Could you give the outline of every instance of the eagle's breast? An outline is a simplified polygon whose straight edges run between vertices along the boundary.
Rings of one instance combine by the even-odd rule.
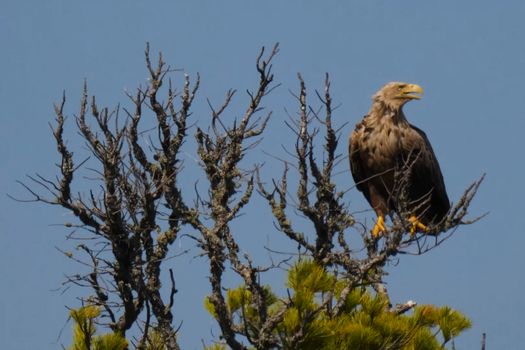
[[[385,171],[394,168],[398,160],[398,156],[402,151],[404,147],[403,142],[406,131],[404,125],[387,122],[383,120],[365,121],[358,130],[361,141],[361,157],[366,163],[367,167],[377,173]]]

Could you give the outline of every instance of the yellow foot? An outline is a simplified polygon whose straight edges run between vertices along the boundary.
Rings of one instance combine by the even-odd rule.
[[[423,232],[427,232],[429,231],[428,227],[419,221],[415,215],[411,215],[408,219],[411,225],[410,232],[411,236],[412,236],[418,231]]]
[[[384,216],[380,215],[377,220],[372,230],[372,237],[375,238],[376,238],[382,234],[380,233],[386,233],[386,228],[384,220]]]

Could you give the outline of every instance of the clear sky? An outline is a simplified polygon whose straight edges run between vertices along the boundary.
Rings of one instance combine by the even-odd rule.
[[[254,161],[270,163],[266,177],[277,176],[270,171],[281,167],[264,152],[278,153],[291,135],[283,126],[287,110],[295,110],[295,101],[287,91],[297,89],[296,73],[301,71],[309,88],[320,88],[325,71],[331,74],[334,101],[342,104],[333,118],[340,125],[347,122],[340,150],[346,150],[346,135],[368,110],[371,96],[382,84],[393,80],[415,82],[426,88],[423,100],[409,103],[405,111],[409,120],[427,132],[440,161],[451,200],[457,200],[464,188],[486,171],[487,178],[471,208],[472,217],[490,211],[489,215],[477,224],[460,228],[454,237],[424,257],[401,256],[398,265],[389,267],[388,286],[395,303],[408,300],[452,306],[464,312],[473,320],[473,327],[455,342],[457,349],[480,349],[481,333],[487,332],[487,349],[522,349],[525,342],[524,255],[524,152],[525,1],[397,1],[385,0],[341,1],[299,0],[149,1],[1,0],[0,5],[0,122],[0,154],[2,161],[0,177],[0,337],[3,349],[56,349],[69,343],[70,332],[65,305],[78,306],[79,289],[58,292],[65,275],[79,268],[56,250],[71,247],[60,224],[71,219],[64,210],[33,204],[20,204],[7,198],[6,192],[22,198],[26,193],[14,182],[36,172],[54,177],[58,158],[48,124],[53,118],[52,102],[58,101],[64,89],[68,97],[67,114],[76,114],[84,77],[102,105],[128,104],[124,92],[144,83],[147,76],[142,55],[147,40],[155,51],[162,50],[168,64],[202,75],[202,88],[196,101],[194,118],[203,125],[208,117],[206,97],[218,104],[228,88],[238,88],[238,106],[247,101],[241,92],[256,85],[254,60],[261,46],[281,42],[281,51],[275,61],[276,81],[283,85],[270,96],[266,106],[275,112],[264,140],[254,154]],[[191,240],[180,240],[176,249],[193,248],[191,253],[170,262],[176,269],[178,293],[174,312],[177,322],[183,321],[180,343],[184,349],[199,349],[212,338],[213,321],[204,313],[201,300],[207,292],[205,261],[194,257],[198,252]],[[237,226],[243,248],[255,255],[262,241],[275,245],[282,241],[272,227],[268,210],[257,204],[246,209],[248,213],[261,209],[268,228],[260,229],[245,217]],[[356,211],[368,208],[360,193],[350,190],[348,200]],[[69,144],[84,152],[70,117],[67,129]],[[345,163],[336,181],[343,189],[353,185]],[[188,142],[188,163],[192,163],[192,148]],[[201,177],[189,167],[189,178]],[[371,221],[373,214],[368,212],[362,217]],[[240,116],[240,109],[232,111],[231,116]]]

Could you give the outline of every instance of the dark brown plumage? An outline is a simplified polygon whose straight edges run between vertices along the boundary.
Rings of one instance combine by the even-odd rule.
[[[419,85],[395,82],[391,82],[382,87],[373,97],[373,102],[370,111],[356,127],[349,139],[349,154],[351,171],[357,187],[364,195],[379,217],[372,231],[374,237],[385,231],[384,216],[400,210],[398,199],[395,195],[397,186],[394,179],[396,170],[407,169],[405,164],[411,164],[405,191],[408,198],[407,204],[410,215],[409,219],[412,224],[411,234],[417,230],[426,231],[429,224],[440,221],[448,212],[450,205],[445,186],[438,162],[429,141],[424,132],[408,122],[402,110],[403,105],[411,99],[419,99],[423,91]]]

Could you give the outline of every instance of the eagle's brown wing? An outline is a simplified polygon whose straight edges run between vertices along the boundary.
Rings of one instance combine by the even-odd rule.
[[[422,222],[427,224],[434,221],[441,220],[447,213],[450,207],[449,201],[440,167],[431,145],[425,133],[420,129],[411,124],[411,131],[405,137],[414,139],[409,141],[405,144],[411,145],[410,149],[404,149],[405,153],[410,152],[411,156],[416,157],[411,170],[411,175],[409,187],[409,192],[410,200],[417,204],[422,198],[429,198],[427,204],[418,209],[416,214]],[[408,157],[407,153],[404,157]]]

